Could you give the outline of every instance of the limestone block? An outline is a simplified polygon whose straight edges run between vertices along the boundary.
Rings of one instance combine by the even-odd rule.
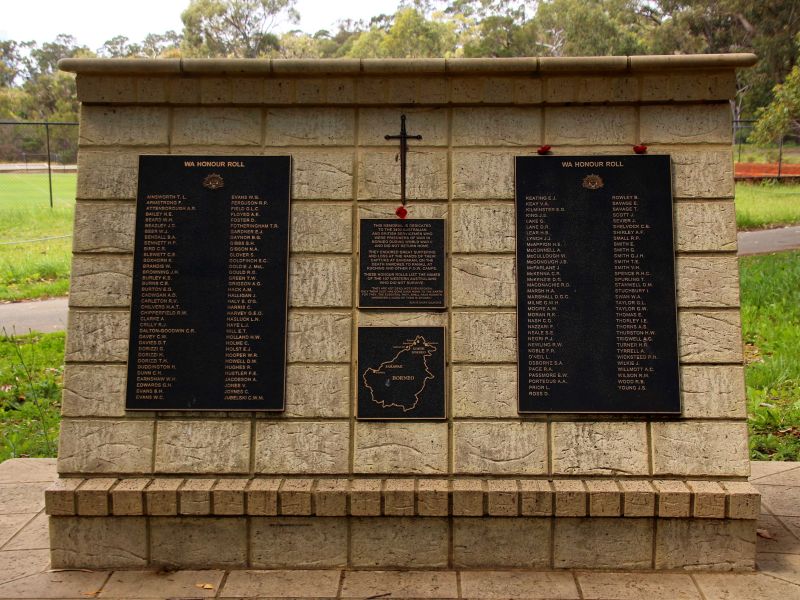
[[[264,104],[291,104],[294,98],[295,86],[295,80],[279,78],[269,78],[264,80]]]
[[[348,256],[292,256],[290,260],[289,291],[289,301],[291,307],[348,307],[352,305],[352,259]]]
[[[134,247],[135,221],[135,205],[130,203],[104,202],[78,202],[76,205],[73,244],[73,252],[132,252]]]
[[[454,516],[459,516],[482,517],[484,514],[484,501],[486,482],[479,479],[466,479],[460,478],[452,481],[452,512]]]
[[[638,98],[638,80],[634,77],[588,77],[584,75],[579,76],[557,77],[546,78],[546,101],[550,103],[586,103],[609,102],[635,102]]]
[[[621,514],[621,505],[622,495],[619,487],[616,481],[612,480],[603,480],[587,479],[586,484],[589,496],[589,516],[594,517],[619,517]]]
[[[130,300],[132,281],[133,261],[132,256],[104,255],[77,255],[73,257],[70,283],[69,300],[70,306],[79,307],[124,307],[130,305]]]
[[[448,204],[440,202],[415,202],[406,206],[408,213],[407,219],[417,218],[432,219],[448,219]],[[376,218],[391,219],[396,218],[397,202],[371,202],[360,202],[358,206],[358,218],[363,219]]]
[[[164,479],[160,478],[158,479],[153,479],[144,491],[146,511],[147,515],[172,516],[178,514],[178,491],[185,480],[177,478],[170,478]]]
[[[422,479],[417,482],[417,513],[421,516],[449,516],[449,491],[450,485],[447,480],[431,479]]]
[[[347,516],[347,503],[349,488],[349,481],[345,479],[323,479],[317,481],[315,492],[315,514],[319,517]]]
[[[452,381],[453,417],[480,417],[515,418],[517,414],[517,395],[516,383],[517,371],[515,366],[505,365],[487,366],[456,365],[452,366]]]
[[[59,448],[58,473],[151,473],[154,422],[145,420],[79,420],[63,419],[61,426]]]
[[[487,81],[483,78],[457,77],[451,78],[451,102],[458,103],[481,103],[484,99],[484,90]]]
[[[152,566],[186,569],[191,568],[234,568],[246,565],[247,557],[247,530],[245,517],[210,518],[206,517],[156,517],[150,519],[150,557]]]
[[[246,505],[248,515],[268,516],[277,515],[277,503],[278,491],[281,484],[281,479],[253,479],[249,483],[245,491]]]
[[[136,198],[138,170],[139,152],[127,149],[123,151],[102,151],[86,149],[81,149],[78,156],[78,168],[76,197],[80,199],[97,200],[101,199],[116,200],[131,200]],[[147,148],[146,152],[150,154],[168,154],[168,147],[160,148]]]
[[[364,327],[414,327],[418,326],[447,327],[447,314],[441,311],[433,312],[413,312],[405,311],[401,312],[375,311],[363,311],[359,313],[358,320],[359,326]]]
[[[701,421],[699,422],[652,422],[652,431],[654,454],[654,474],[664,474],[694,476],[748,476],[749,470],[746,422],[717,422]]]
[[[303,417],[326,418],[345,417],[349,416],[350,392],[350,367],[346,365],[310,365],[294,364],[287,367],[286,376],[286,409],[284,415],[288,417]]]
[[[741,363],[743,359],[740,316],[738,310],[718,310],[692,311],[679,311],[679,350],[680,360],[685,363]]]
[[[309,150],[307,151],[293,151],[292,184],[292,195],[294,200],[311,199],[332,200],[351,199],[353,195],[353,183],[354,161],[353,151],[348,150]]]
[[[718,483],[711,481],[687,481],[686,484],[692,490],[694,499],[693,506],[693,516],[696,518],[714,518],[721,519],[725,517],[725,508],[726,496],[725,491]]]
[[[144,493],[145,488],[149,485],[151,479],[143,478],[127,478],[119,481],[111,491],[111,501],[113,514],[116,516],[136,516],[145,514]]]
[[[683,406],[683,416],[689,418],[693,417],[706,418],[744,418],[746,414],[745,389],[743,367],[738,365],[722,365],[718,366],[685,366],[681,368],[681,387]]]
[[[447,566],[449,540],[447,519],[432,517],[418,518],[404,517],[376,518],[353,518],[351,525],[351,562],[353,567],[420,568],[438,568]]]
[[[657,516],[671,518],[686,517],[690,516],[691,504],[691,492],[687,486],[681,481],[669,480],[654,480],[652,483],[658,493]]]
[[[349,423],[346,421],[334,421],[330,422],[259,422],[256,426],[255,470],[259,473],[295,473],[307,475],[327,473],[334,474],[348,472]]]
[[[522,474],[526,475],[543,474],[547,472],[547,436],[545,423],[527,421],[523,422],[457,422],[453,425],[455,464],[455,473],[510,475]]]
[[[415,480],[411,479],[387,479],[384,484],[383,496],[384,506],[384,514],[388,516],[413,516],[415,512]]]
[[[728,517],[731,519],[757,519],[760,512],[760,495],[757,489],[749,483],[745,482],[726,482],[721,483],[728,494]]]
[[[359,110],[359,135],[358,144],[362,146],[386,146],[397,147],[398,140],[386,140],[384,136],[389,135],[399,134],[401,113],[407,116],[407,129],[410,135],[420,134],[424,137],[419,141],[413,140],[409,143],[409,147],[422,145],[427,146],[446,146],[448,142],[448,133],[447,110],[442,108],[414,108],[410,109],[390,108],[364,108]]]
[[[655,513],[655,490],[648,481],[642,481],[621,479],[617,481],[623,493],[623,517],[653,517]]]
[[[518,482],[515,480],[487,480],[487,511],[490,516],[495,516],[516,517],[519,513],[519,504],[520,498]]]
[[[263,80],[256,78],[234,78],[227,81],[227,86],[231,94],[231,102],[234,104],[258,104],[263,102],[264,96],[264,84]],[[224,95],[219,96],[224,98]]]
[[[509,200],[514,198],[514,151],[505,152],[464,150],[453,152],[452,160],[453,164],[453,199],[482,200]]]
[[[137,102],[137,92],[136,79],[131,77],[113,77],[80,75],[76,78],[77,96],[79,101],[83,103],[92,103]]]
[[[235,87],[232,81],[226,78],[218,77],[203,77],[200,82],[200,94],[202,104],[230,104],[232,101],[232,89]],[[255,80],[245,80],[255,83],[259,83]]]
[[[679,307],[734,307],[739,305],[738,264],[735,256],[677,256],[676,267],[677,299]]]
[[[453,567],[458,568],[546,568],[550,566],[550,555],[551,523],[550,519],[520,517],[516,518],[488,517],[482,519],[460,518],[453,518]]]
[[[129,313],[125,312],[99,311],[73,311],[68,314],[68,333],[65,354],[66,361],[75,361],[118,362],[127,360],[128,350]]]
[[[594,106],[590,108],[578,107],[550,107],[545,109],[545,126],[544,143],[554,145],[591,145],[614,144],[637,144],[636,135],[637,124],[636,109],[632,107],[604,107]]]
[[[88,569],[143,568],[147,565],[147,542],[146,521],[144,517],[108,517],[104,518],[84,517],[50,517],[50,527],[51,569],[68,569],[75,568]]]
[[[416,423],[408,424],[400,422],[357,422],[355,432],[355,452],[353,469],[355,473],[376,474],[380,473],[397,474],[437,474],[446,473],[448,468],[448,435],[446,423]]]
[[[388,87],[388,79],[369,77],[371,78],[359,78],[356,82],[357,98],[359,103],[379,104],[386,103]]]
[[[476,204],[454,203],[452,207],[452,252],[507,252],[511,253],[515,251],[515,231],[514,204]]]
[[[157,422],[157,438],[155,460],[155,471],[161,473],[249,473],[250,441],[250,423],[242,420],[232,420],[220,421],[200,420],[192,421],[171,420]]]
[[[124,416],[126,370],[126,365],[96,365],[66,364],[64,372],[64,385],[62,399],[62,415],[66,417],[75,416],[115,416],[119,417]]]
[[[513,255],[503,256],[458,255],[452,257],[451,285],[452,306],[457,307],[512,307],[516,305],[516,294],[515,261]]]
[[[262,114],[259,108],[229,107],[222,108],[212,107],[173,108],[173,118],[171,143],[177,145],[219,145],[242,146],[257,146],[261,144]]]
[[[449,94],[448,85],[448,80],[437,78],[435,79],[429,79],[421,80],[419,86],[417,93],[417,99],[419,103],[428,104],[442,104],[447,102]]]
[[[288,516],[308,516],[312,514],[312,490],[314,481],[310,479],[288,479],[283,482],[279,491],[279,496],[280,514]]]
[[[381,497],[382,481],[379,479],[356,479],[351,482],[350,514],[354,516],[380,516],[381,512]]]
[[[515,100],[519,79],[510,77],[454,77],[451,81],[451,102],[456,103],[483,104],[509,104]],[[540,94],[540,87],[532,89]]]
[[[676,246],[679,252],[685,252],[735,251],[737,246],[734,203],[725,201],[715,202],[679,202],[675,204],[675,220]]]
[[[459,312],[451,314],[452,328],[452,359],[456,362],[514,362],[516,358],[516,315],[512,312],[493,313],[485,312]]]
[[[255,569],[344,567],[347,563],[347,540],[348,530],[346,518],[290,517],[256,517],[251,520],[250,553],[250,566]]]
[[[75,492],[76,510],[77,514],[83,516],[105,516],[109,515],[109,493],[111,489],[117,481],[115,478],[92,478],[84,481]]]
[[[420,150],[411,145],[407,157],[407,198],[417,200],[447,199],[448,195],[447,153],[443,150]],[[366,200],[400,199],[400,170],[397,160],[397,151],[388,149],[361,151],[358,181],[358,199]]]
[[[645,75],[642,79],[642,101],[667,100],[728,100],[734,97],[736,88],[734,70],[727,70],[723,72],[694,72],[683,74],[678,73]]]
[[[241,478],[229,479],[228,478],[218,480],[212,491],[212,497],[215,515],[241,515],[245,513],[245,490],[249,483],[248,479]]]
[[[80,146],[134,146],[167,145],[169,141],[169,109],[164,107],[126,106],[97,106],[83,105],[81,109],[79,141]]]
[[[673,168],[673,193],[676,198],[728,198],[734,195],[733,165],[732,154],[729,148],[724,150],[690,151],[670,151]]]
[[[297,202],[292,205],[291,226],[291,240],[290,247],[292,252],[351,252],[352,246],[352,210],[350,205],[336,204],[322,204]]]
[[[548,517],[553,515],[553,510],[554,494],[550,482],[542,480],[521,480],[520,485],[520,512],[523,516],[536,517]]]
[[[753,521],[708,519],[666,519],[660,521],[656,532],[655,569],[718,570],[722,571],[733,570],[753,569],[755,565],[756,530]]]
[[[354,144],[355,118],[355,113],[354,109],[336,108],[315,108],[275,108],[267,110],[265,145],[269,147],[282,146],[295,146],[312,145],[316,146],[335,145],[350,145]]]
[[[211,495],[211,491],[216,483],[216,479],[190,479],[185,481],[178,491],[179,507],[179,514],[183,515],[198,516],[204,516],[212,514]]]
[[[648,446],[646,424],[642,422],[581,422],[553,422],[553,473],[560,475],[647,475],[649,471]]]
[[[670,144],[715,143],[728,144],[731,138],[731,111],[729,102],[716,104],[665,106],[653,105],[640,107],[640,143],[651,144],[659,143]]]
[[[138,102],[142,104],[156,103],[163,104],[167,102],[168,95],[167,88],[167,79],[160,77],[142,77],[140,76],[135,79]]]
[[[554,555],[554,568],[630,569],[652,569],[653,519],[628,518],[624,519],[604,518],[564,518],[555,520]]]
[[[324,91],[326,100],[330,104],[336,104],[353,103],[355,99],[355,87],[353,79],[339,78],[334,79],[320,80],[297,80],[296,85],[296,95],[298,103],[310,102],[314,102],[315,90],[319,89],[321,94]]]
[[[587,499],[588,495],[583,481],[577,480],[553,480],[554,494],[554,514],[558,517],[584,517],[587,513]]]
[[[288,327],[288,362],[345,362],[350,360],[351,326],[351,313],[337,313],[303,312],[293,310],[289,312]]]
[[[453,108],[452,146],[538,146],[541,142],[541,110],[532,108],[500,108],[480,107],[476,108]]]
[[[71,516],[76,514],[75,490],[82,484],[84,480],[79,478],[58,478],[45,489],[45,514],[53,516]]]
[[[167,91],[170,104],[199,104],[201,97],[201,83],[202,79],[196,78],[171,78],[168,80]]]
[[[539,104],[542,100],[542,80],[531,78],[517,78],[514,83],[515,90],[514,97],[515,104]]]

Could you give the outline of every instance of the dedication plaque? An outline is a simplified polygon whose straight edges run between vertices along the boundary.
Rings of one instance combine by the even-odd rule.
[[[445,273],[444,219],[361,219],[360,224],[359,308],[400,308],[445,309],[444,283]]]
[[[363,420],[413,420],[446,418],[445,397],[445,348],[443,327],[358,327],[358,389],[357,418]]]
[[[286,341],[290,179],[291,157],[239,156],[159,156],[140,156],[126,408],[133,410],[284,410]]]
[[[681,413],[680,403],[674,270],[673,215],[669,156],[557,156],[516,158],[517,311],[519,412],[574,413]]]

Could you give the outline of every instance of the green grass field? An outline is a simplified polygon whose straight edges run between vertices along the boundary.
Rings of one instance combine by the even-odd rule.
[[[770,163],[777,162],[780,154],[777,144],[769,147],[757,146],[753,144],[742,144],[741,146],[737,144],[733,147],[734,153],[734,158],[737,162],[754,163]],[[784,163],[791,164],[795,164],[800,163],[800,147],[792,143],[786,143],[783,148],[782,159]]]
[[[53,174],[54,208],[50,209],[47,174],[0,173],[0,301],[9,301],[65,295],[68,290],[72,239],[68,237],[37,242],[19,243],[8,243],[49,237],[68,236],[72,234],[76,180],[76,174]]]
[[[736,183],[736,210],[737,228],[745,230],[758,229],[775,226],[784,225],[800,224],[800,185],[790,184],[780,184],[769,182],[762,183]]]

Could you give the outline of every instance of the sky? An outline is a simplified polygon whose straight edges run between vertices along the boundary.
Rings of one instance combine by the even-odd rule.
[[[59,33],[67,33],[76,37],[79,43],[95,50],[107,40],[117,35],[124,35],[132,41],[141,41],[147,33],[162,33],[171,29],[177,31],[182,29],[180,14],[190,4],[188,0],[0,0],[0,39],[44,42],[53,40]],[[284,25],[281,30],[297,28],[312,33],[322,29],[333,29],[336,21],[348,18],[355,20],[368,18],[381,13],[394,13],[399,0],[297,0],[296,7],[302,17],[298,26]]]

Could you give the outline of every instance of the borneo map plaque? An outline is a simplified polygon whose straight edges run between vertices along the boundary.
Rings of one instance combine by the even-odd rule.
[[[154,155],[140,157],[126,408],[136,410],[284,410],[291,157]]]
[[[358,327],[358,392],[357,415],[358,419],[395,420],[446,419],[445,396],[445,348],[443,327]]]
[[[669,156],[619,156],[549,156],[516,158],[517,316],[519,378],[519,412],[574,413],[681,413],[674,269],[673,212]]]

